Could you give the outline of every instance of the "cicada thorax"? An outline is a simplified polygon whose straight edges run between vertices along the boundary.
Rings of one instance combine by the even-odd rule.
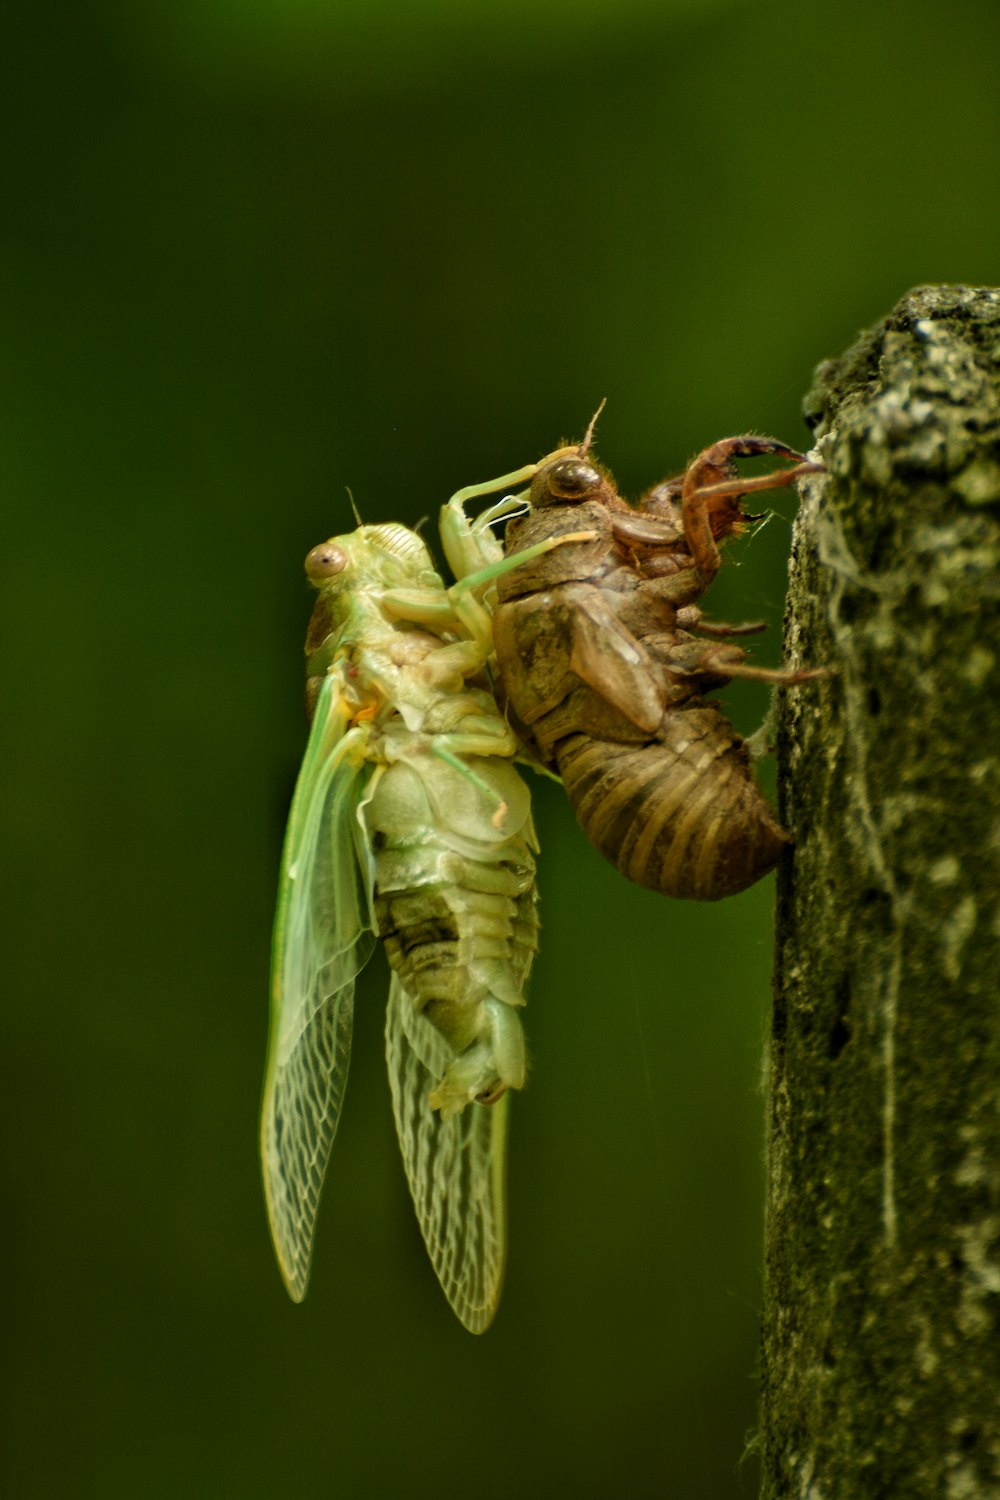
[[[363,814],[375,859],[375,911],[388,957],[411,1001],[444,1038],[455,1057],[430,1099],[446,1119],[473,1100],[491,1103],[507,1089],[524,1086],[525,1050],[520,1017],[525,982],[537,944],[534,839],[525,785],[510,763],[489,757],[466,757],[466,769],[480,784],[436,757],[431,749],[411,746],[383,770]]]

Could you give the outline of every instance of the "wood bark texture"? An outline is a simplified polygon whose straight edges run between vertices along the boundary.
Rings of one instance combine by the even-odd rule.
[[[796,841],[779,875],[775,1001],[771,1049],[761,1449],[766,1500],[907,1500],[911,1497],[975,1500],[1000,1496],[1000,530],[1000,290],[947,286],[916,289],[845,354],[820,366],[805,408],[828,472],[805,481],[794,543],[785,655],[792,663],[831,666],[828,682],[782,693],[778,746],[781,819]]]

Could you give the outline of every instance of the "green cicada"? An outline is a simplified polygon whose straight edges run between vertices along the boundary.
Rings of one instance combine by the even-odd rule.
[[[355,980],[381,936],[392,968],[386,1023],[386,1052],[397,1132],[417,1216],[436,1274],[458,1318],[474,1333],[487,1328],[497,1308],[505,1256],[505,1167],[508,1090],[524,1085],[525,1051],[519,1012],[537,940],[533,829],[527,788],[512,763],[519,745],[495,704],[485,672],[491,648],[490,618],[481,596],[498,562],[446,589],[420,537],[400,525],[372,525],[319,545],[306,557],[306,573],[319,592],[306,643],[311,730],[293,801],[283,852],[273,946],[271,1023],[260,1135],[264,1183],[273,1242],[287,1290],[297,1302],[306,1292],[320,1193],[341,1109],[349,1064]],[[486,557],[457,518],[445,548],[466,574]]]

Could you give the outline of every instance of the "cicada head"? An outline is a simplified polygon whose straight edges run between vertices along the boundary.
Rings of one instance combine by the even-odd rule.
[[[310,550],[305,561],[306,577],[319,592],[306,637],[307,670],[310,681],[322,679],[346,639],[364,639],[371,629],[384,629],[380,606],[380,596],[391,590],[422,589],[444,594],[444,585],[433,567],[427,547],[415,533],[400,524],[361,526],[355,532],[331,538]]]
[[[415,532],[399,524],[361,526],[353,533],[329,539],[310,550],[305,561],[306,576],[317,589],[335,595],[345,590],[352,592],[372,587],[390,588],[420,586],[441,586],[426,545]]]
[[[534,509],[563,505],[579,505],[592,500],[603,501],[606,505],[614,494],[614,487],[609,478],[592,459],[581,454],[579,446],[557,449],[542,462],[533,480],[529,494],[530,505]]]

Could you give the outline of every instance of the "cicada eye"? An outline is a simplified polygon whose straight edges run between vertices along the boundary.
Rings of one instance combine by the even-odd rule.
[[[318,545],[309,552],[305,560],[305,569],[307,576],[312,583],[319,584],[340,573],[346,568],[348,561],[347,553],[334,543],[328,541]]]
[[[579,503],[587,499],[592,492],[601,486],[601,475],[591,464],[580,458],[568,458],[555,463],[545,476],[546,485],[552,497],[560,500]]]
[[[490,1106],[499,1102],[499,1101],[507,1091],[507,1086],[503,1084],[498,1084],[497,1086],[476,1096],[476,1102],[481,1105],[486,1106]]]

